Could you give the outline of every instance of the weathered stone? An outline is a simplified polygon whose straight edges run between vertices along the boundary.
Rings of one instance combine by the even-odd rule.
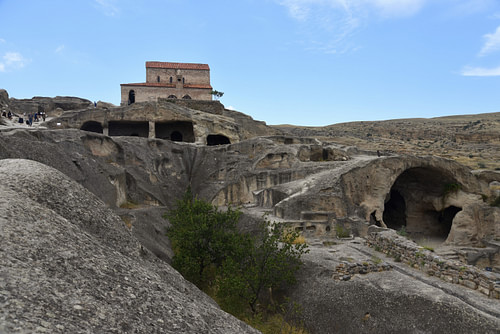
[[[1,303],[0,326],[1,332],[55,332],[63,330],[69,333],[87,332],[186,333],[258,333],[245,324],[224,312],[208,297],[184,279],[168,265],[141,247],[124,225],[122,221],[97,198],[81,186],[56,170],[29,160],[5,159],[0,161],[0,245],[0,285]]]

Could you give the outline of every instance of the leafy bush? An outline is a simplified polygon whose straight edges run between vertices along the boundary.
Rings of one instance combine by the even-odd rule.
[[[259,304],[266,304],[265,293],[272,293],[273,289],[295,283],[295,275],[301,264],[300,256],[308,252],[306,244],[298,242],[300,234],[296,231],[284,230],[283,226],[265,221],[261,224],[259,232],[252,235],[238,232],[237,228],[240,212],[229,207],[226,211],[221,211],[215,206],[197,198],[188,190],[182,199],[178,201],[176,208],[165,215],[171,225],[167,230],[167,235],[171,241],[174,254],[172,265],[187,279],[194,283],[217,301],[224,310],[244,320],[253,319],[263,310],[268,308],[258,308]],[[272,295],[268,295],[268,301],[272,301]]]
[[[241,309],[243,305],[234,300],[244,301],[246,305],[250,307],[254,314],[257,310],[256,306],[260,296],[265,291],[271,291],[276,288],[295,283],[295,274],[301,265],[300,256],[307,252],[307,244],[294,243],[300,233],[293,231],[288,231],[284,233],[282,225],[265,222],[261,226],[264,233],[261,241],[250,237],[251,242],[245,246],[245,251],[237,254],[237,256],[228,258],[223,267],[223,272],[218,281],[219,289],[217,295],[225,306],[236,306]]]
[[[408,232],[406,230],[406,226],[402,225],[404,226],[401,226],[399,230],[397,230],[397,234],[404,237],[408,237]]]
[[[187,279],[201,288],[211,280],[214,268],[220,268],[227,257],[234,253],[243,251],[241,247],[248,247],[248,237],[237,233],[236,226],[241,213],[229,207],[227,211],[223,212],[211,204],[193,197],[189,189],[182,199],[177,204],[177,208],[166,215],[171,225],[167,230],[167,235],[171,241],[174,254],[172,265]]]
[[[350,237],[350,231],[342,226],[343,225],[338,224],[335,226],[336,236],[339,238],[346,238]]]

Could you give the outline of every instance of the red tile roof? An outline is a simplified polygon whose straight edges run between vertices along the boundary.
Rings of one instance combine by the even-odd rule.
[[[155,61],[147,61],[146,64],[146,68],[156,68],[177,69],[199,70],[210,70],[209,66],[208,64],[186,63],[161,62]]]

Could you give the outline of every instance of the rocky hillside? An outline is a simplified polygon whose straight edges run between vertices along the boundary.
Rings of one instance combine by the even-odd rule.
[[[397,153],[420,155],[435,155],[455,160],[474,169],[500,169],[500,112],[484,114],[454,116],[425,119],[401,119],[382,121],[340,123],[323,127],[305,127],[286,125],[280,125],[275,127],[288,133],[300,136],[312,136],[328,142],[333,142],[356,146],[363,149]]]
[[[301,231],[311,249],[297,284],[289,291],[293,301],[301,304],[302,312],[298,315],[312,333],[497,333],[500,323],[500,267],[500,209],[494,204],[500,197],[500,171],[474,171],[452,160],[438,157],[446,147],[456,147],[456,158],[483,159],[476,161],[494,170],[498,161],[498,114],[470,116],[467,122],[453,118],[433,120],[407,120],[348,123],[319,128],[281,126],[274,129],[243,114],[223,109],[222,104],[210,113],[164,102],[139,104],[121,108],[93,107],[69,111],[53,121],[54,129],[47,129],[48,122],[35,126],[0,126],[0,308],[0,332],[77,332],[245,333],[253,330],[220,310],[217,305],[168,266],[173,252],[164,231],[168,223],[161,215],[171,208],[189,185],[196,195],[218,205],[239,204],[243,210],[240,228],[251,231],[264,214],[271,220]],[[109,117],[123,117],[131,121],[191,121],[196,141],[186,142],[124,132],[113,135],[103,132],[80,130],[80,125],[96,120],[109,127]],[[393,232],[404,225],[409,234],[440,241],[426,263],[398,259],[369,247],[365,239],[372,229]],[[225,133],[232,144],[208,145],[205,136]],[[15,101],[0,91],[0,108],[10,108]],[[435,152],[424,147],[419,131],[427,136]],[[477,278],[463,276],[469,272],[461,267],[479,274]],[[412,243],[411,250],[424,248]],[[446,272],[448,263],[455,275]],[[442,271],[433,270],[434,262]]]
[[[166,263],[160,260],[142,246],[131,234],[122,220],[94,195],[77,183],[55,169],[30,160],[5,159],[0,161],[0,305],[0,333],[7,333],[239,333],[258,333],[250,327],[219,309],[216,303],[186,280]]]

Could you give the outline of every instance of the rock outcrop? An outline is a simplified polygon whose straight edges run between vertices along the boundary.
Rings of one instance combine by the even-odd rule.
[[[155,333],[258,333],[245,324],[219,309],[211,299],[185,280],[165,262],[159,260],[134,239],[121,219],[104,205],[100,200],[74,181],[53,168],[28,160],[6,159],[0,161],[0,244],[0,277],[1,297],[0,332],[12,333],[25,332],[77,333],[90,332]]]
[[[93,105],[92,101],[76,97],[58,96],[53,98],[45,97],[34,97],[31,99],[20,99],[10,98],[9,103],[10,110],[16,114],[44,112],[51,117],[54,113],[59,114],[64,111],[73,110],[78,110],[87,108]]]
[[[3,89],[0,89],[0,111],[7,110],[7,109],[9,102],[9,96],[7,91]]]
[[[362,240],[356,239],[349,242],[338,242],[333,245],[315,244],[305,259],[305,267],[299,272],[298,285],[289,291],[290,297],[301,306],[302,314],[301,318],[311,333],[445,333],[449,334],[464,333],[497,333],[500,325],[499,301],[486,298],[476,291],[469,291],[462,287],[444,282],[434,277],[430,277],[365,246]],[[340,264],[348,266],[357,262],[364,264],[381,261],[392,266],[392,270],[344,276],[342,280],[336,280],[332,278],[337,274],[334,269]]]
[[[500,209],[493,205],[500,194],[500,173],[496,171],[473,171],[453,160],[435,156],[399,154],[393,150],[378,150],[379,146],[358,148],[339,137],[340,144],[328,136],[341,130],[335,127],[323,129],[325,137],[306,137],[311,129],[285,130],[301,136],[282,135],[283,127],[276,129],[215,103],[208,112],[202,111],[204,103],[159,101],[122,107],[99,106],[66,112],[46,124],[53,129],[0,129],[0,167],[8,177],[0,182],[1,205],[9,210],[2,216],[2,243],[9,246],[7,252],[23,260],[2,267],[23,268],[18,276],[9,270],[7,276],[30,282],[34,275],[22,263],[47,266],[36,270],[43,284],[28,295],[35,310],[21,310],[30,325],[52,329],[57,314],[85,323],[80,326],[69,321],[61,325],[78,332],[95,325],[101,313],[110,316],[112,330],[131,331],[122,313],[109,307],[89,314],[83,302],[109,301],[124,309],[139,308],[141,313],[130,321],[142,331],[150,306],[161,302],[136,282],[135,277],[171,292],[174,308],[161,310],[194,319],[183,323],[184,332],[216,328],[219,324],[209,323],[205,315],[221,311],[202,294],[180,278],[167,264],[173,254],[164,232],[168,223],[161,215],[172,207],[188,186],[200,197],[220,206],[240,205],[244,214],[240,228],[250,232],[263,216],[302,232],[312,249],[298,286],[292,291],[292,297],[303,305],[306,323],[313,333],[346,332],[427,332],[436,330],[446,333],[495,332],[500,316],[495,310],[498,301],[461,293],[460,286],[449,287],[443,282],[437,283],[394,262],[372,268],[395,268],[381,273],[371,272],[361,277],[340,278],[338,268],[352,260],[354,270],[364,267],[365,257],[380,257],[355,237],[365,237],[374,226],[404,229],[413,239],[431,240],[453,257],[465,263],[500,271]],[[89,281],[82,281],[84,288],[74,291],[55,264],[84,277],[89,271],[100,280],[104,289],[87,296]],[[43,296],[42,300],[52,298],[65,307],[63,313],[40,314],[43,305],[36,294]],[[21,297],[9,297],[7,329],[14,328],[14,305],[24,305]],[[43,256],[28,252],[27,248],[45,249],[44,237],[54,240],[56,247]],[[37,238],[21,237],[20,250],[14,247],[15,234],[30,227]],[[181,304],[191,306],[199,297],[206,312],[186,313]],[[75,238],[67,256],[54,235],[60,235],[65,242]],[[46,297],[45,285],[62,292]],[[18,214],[23,221],[19,229],[11,223]],[[92,248],[98,256],[77,262],[83,254],[93,254]],[[362,123],[350,138],[361,139]],[[172,286],[161,285],[158,277],[173,281]],[[18,293],[9,277],[8,293]],[[352,244],[338,240],[342,235],[354,239]],[[188,296],[176,303],[179,292],[185,290]],[[487,132],[496,121],[482,122]],[[9,206],[6,197],[24,203]],[[99,198],[112,212],[88,194],[87,190]],[[55,175],[54,184],[47,182],[49,173]],[[72,186],[73,179],[87,189]],[[231,319],[223,328],[235,328]],[[53,274],[55,285],[45,282]],[[369,134],[385,133],[380,129]],[[68,188],[58,189],[59,182]],[[67,307],[76,314],[65,313]]]

